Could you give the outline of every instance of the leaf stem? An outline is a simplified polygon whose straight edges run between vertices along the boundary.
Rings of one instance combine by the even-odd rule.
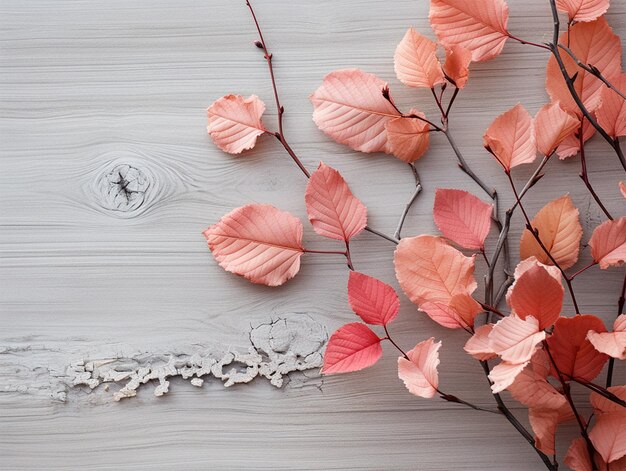
[[[507,33],[509,38],[519,42],[520,43],[525,45],[529,45],[540,48],[548,50],[550,50],[550,47],[544,44],[540,44],[524,40],[519,38],[515,36],[510,33]]]
[[[420,179],[415,166],[413,163],[408,163],[411,169],[415,180],[415,188],[409,200],[406,204],[403,211],[394,234],[394,239],[401,239],[401,231],[404,224],[406,218],[411,207],[422,190]]]
[[[613,220],[613,218],[604,205],[596,193],[590,182],[588,178],[587,168],[585,154],[583,131],[583,125],[584,119],[583,119],[578,133],[580,149],[581,165],[581,172],[580,177],[596,202],[601,209],[609,220]]]
[[[489,409],[478,406],[467,401],[461,399],[454,395],[447,394],[443,392],[439,389],[435,389],[440,396],[440,397],[446,401],[460,404],[465,405],[475,410],[487,412],[500,415],[503,413],[498,410]]]
[[[384,330],[386,335],[385,339],[389,340],[396,349],[403,355],[405,359],[410,360],[408,356],[403,349],[399,347],[397,343],[393,340],[388,330],[387,325],[383,325]]]
[[[573,275],[569,276],[569,280],[571,281],[576,277],[588,269],[596,265],[597,263],[596,261],[592,261],[591,263],[574,273]]]

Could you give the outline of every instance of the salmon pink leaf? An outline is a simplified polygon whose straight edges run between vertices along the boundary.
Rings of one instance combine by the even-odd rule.
[[[419,305],[419,309],[427,314],[433,320],[444,327],[451,328],[473,328],[475,317],[483,310],[479,303],[468,293],[460,293],[452,296],[450,300],[444,301],[441,300],[427,301]]]
[[[580,150],[580,139],[578,135],[579,130],[565,137],[565,138],[557,148],[557,154],[560,160],[564,160],[570,157],[577,155]],[[596,129],[587,119],[583,118],[582,121],[583,145],[585,143],[595,135]]]
[[[505,362],[518,364],[526,362],[530,360],[538,347],[538,344],[544,340],[546,335],[543,331],[539,330],[539,323],[534,317],[529,316],[524,319],[519,318],[514,313],[497,322],[488,336],[489,346]]]
[[[565,139],[576,131],[579,126],[579,122],[578,118],[563,110],[560,106],[558,102],[543,105],[536,115],[534,121],[534,127],[538,151],[545,156],[551,155]]]
[[[434,88],[435,85],[444,83],[445,79],[439,62],[436,55],[437,44],[414,30],[413,28],[409,28],[405,35],[395,50],[394,59],[394,66],[397,78],[404,84],[411,87],[421,87]]]
[[[267,131],[261,121],[261,117],[265,109],[265,104],[255,95],[245,98],[239,95],[227,95],[217,100],[207,109],[208,123],[207,130],[216,145],[222,150],[231,154],[238,154],[245,150],[253,148],[258,137]]]
[[[377,279],[355,271],[351,271],[348,283],[348,294],[349,302],[353,311],[365,322],[369,324],[380,325],[385,325],[392,321],[397,315],[400,307],[399,299],[394,289],[387,284]]]
[[[601,269],[605,269],[611,266],[619,266],[626,263],[626,217],[622,217],[616,220],[609,220],[596,227],[589,242],[593,258],[599,265]]]
[[[529,421],[535,435],[535,446],[545,454],[552,455],[556,454],[555,447],[555,440],[557,428],[560,423],[572,419],[573,415],[569,404],[565,403],[558,409],[538,408],[529,408]]]
[[[452,81],[457,88],[464,88],[469,78],[469,66],[472,60],[472,52],[464,47],[459,45],[455,45],[446,50],[446,59],[443,68],[444,73],[448,79]]]
[[[368,327],[364,324],[360,323],[351,323],[345,325],[334,332],[329,339],[324,356],[324,364],[322,370],[322,374],[330,375],[331,374],[352,372],[364,369],[376,363],[382,355],[381,339]]]
[[[429,147],[430,135],[429,126],[427,122],[422,119],[416,118],[406,118],[400,117],[387,121],[385,126],[388,140],[388,151],[401,160],[408,163],[412,163],[422,157]],[[425,114],[412,109],[411,114],[425,119]]]
[[[534,162],[536,155],[536,145],[532,119],[529,113],[520,103],[498,116],[491,124],[483,136],[483,145],[492,153],[507,172],[517,165]]]
[[[509,387],[514,382],[516,378],[530,362],[530,360],[522,363],[511,363],[503,361],[492,368],[488,377],[492,383],[491,389],[493,394],[501,392]]]
[[[618,460],[626,455],[626,408],[611,401],[596,393],[592,393],[590,399],[596,418],[596,422],[593,428],[589,434],[589,437],[595,448],[606,463],[611,463]],[[615,386],[608,388],[609,392],[623,400],[626,400],[626,386]]]
[[[464,346],[464,350],[473,357],[478,360],[488,360],[496,357],[497,355],[490,346],[488,337],[493,328],[493,324],[486,324],[477,328],[472,336],[466,343]]]
[[[441,342],[434,342],[434,337],[419,343],[411,350],[407,352],[408,359],[401,357],[398,358],[398,376],[403,381],[409,392],[417,396],[425,398],[432,398],[438,391],[438,373],[437,368],[440,362],[438,352],[441,346]]]
[[[609,7],[610,1],[608,0],[556,0],[556,4],[558,9],[568,14],[569,22],[585,22],[592,21],[605,14]]]
[[[596,115],[598,123],[611,137],[626,136],[626,100],[612,90],[607,87],[602,87],[600,96],[601,100],[600,104],[596,111]],[[623,73],[612,80],[612,84],[624,94],[626,91],[626,74]]]
[[[596,350],[617,359],[626,360],[626,314],[620,314],[614,322],[613,332],[598,332],[594,330],[590,330],[587,335],[587,340],[589,340]]]
[[[508,388],[513,398],[529,408],[540,409],[557,410],[567,404],[567,400],[565,396],[554,388],[547,380],[547,376],[550,370],[550,362],[547,354],[544,349],[539,349],[534,354],[529,365],[516,377],[514,382]]]

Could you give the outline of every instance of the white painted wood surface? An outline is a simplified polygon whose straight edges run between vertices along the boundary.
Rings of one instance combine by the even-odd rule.
[[[275,111],[265,63],[252,42],[257,37],[243,0],[173,1],[0,0],[0,197],[0,468],[10,470],[205,469],[531,470],[543,468],[534,453],[502,418],[410,396],[396,377],[394,352],[386,348],[384,359],[373,368],[357,374],[320,379],[314,370],[294,375],[281,390],[262,379],[228,388],[212,377],[200,389],[174,378],[165,397],[154,397],[155,384],[141,387],[137,398],[112,402],[117,387],[68,387],[68,366],[121,357],[115,367],[122,371],[166,362],[202,351],[209,358],[250,349],[250,329],[275,319],[302,320],[303,312],[315,320],[300,334],[318,337],[353,319],[345,297],[346,268],[333,256],[306,257],[301,274],[279,290],[255,286],[222,271],[209,254],[200,231],[234,207],[251,201],[270,203],[304,217],[304,178],[273,139],[262,138],[256,150],[235,159],[216,150],[205,133],[205,107],[224,93],[257,94],[268,104],[266,123],[273,123]],[[304,1],[257,0],[256,9],[274,58],[289,139],[307,166],[313,169],[321,159],[341,170],[355,192],[369,207],[371,225],[390,234],[412,189],[412,177],[405,165],[388,156],[356,154],[330,141],[313,125],[308,97],[329,70],[357,66],[389,80],[396,102],[435,114],[429,93],[402,87],[393,75],[392,52],[409,25],[429,34],[426,0],[332,0]],[[499,189],[504,210],[513,200],[497,163],[481,148],[481,134],[494,116],[521,100],[533,113],[547,100],[543,87],[546,52],[510,43],[498,60],[473,66],[470,83],[458,99],[452,127],[470,163]],[[431,335],[443,340],[441,384],[445,390],[490,408],[494,404],[479,366],[459,350],[466,337],[434,325],[405,299],[394,332],[406,349]],[[433,136],[431,151],[418,165],[425,189],[411,212],[404,235],[434,232],[431,211],[435,187],[463,187],[484,196],[456,167],[453,155],[440,136]],[[579,159],[552,163],[527,205],[533,213],[549,200],[569,192],[580,209],[586,237],[603,217],[578,179]],[[611,320],[615,315],[621,273],[617,270],[585,274],[575,281],[583,309]],[[622,170],[605,144],[596,138],[589,146],[590,177],[611,212],[624,215],[624,202],[616,189]],[[549,6],[545,0],[511,0],[510,29],[518,36],[537,41],[550,40]],[[391,244],[364,233],[353,245],[355,267],[394,284]],[[117,165],[130,165],[142,172],[144,194],[129,194],[123,202],[107,194],[107,177]],[[619,34],[626,34],[626,3],[614,0],[608,19]],[[334,248],[307,228],[306,243],[315,248]],[[312,353],[318,348],[287,337],[286,347]],[[522,223],[516,218],[511,240],[516,248]],[[129,213],[109,209],[126,203],[137,208]],[[533,169],[524,167],[515,177],[524,182]],[[621,364],[616,373],[621,382],[626,374]],[[585,249],[580,265],[590,259]]]

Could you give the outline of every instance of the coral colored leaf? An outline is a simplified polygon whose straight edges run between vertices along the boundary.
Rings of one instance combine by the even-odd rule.
[[[578,118],[563,110],[560,106],[558,102],[544,105],[537,113],[534,120],[534,127],[538,151],[545,156],[551,155],[563,141],[567,137],[576,131],[580,124]]]
[[[619,266],[626,262],[626,217],[622,217],[616,220],[609,220],[596,227],[589,242],[594,260],[599,263],[600,269],[605,269],[611,266]]]
[[[355,271],[351,271],[348,283],[348,297],[352,310],[365,322],[369,324],[380,325],[385,325],[392,321],[397,315],[400,305],[399,299],[394,289],[387,284],[377,279]]]
[[[468,293],[460,293],[455,295],[449,300],[445,301],[439,300],[431,301],[427,301],[419,305],[419,309],[426,313],[431,319],[443,326],[449,328],[469,328],[473,327],[475,317],[483,310],[479,303]]]
[[[419,343],[411,350],[407,352],[408,360],[403,357],[398,357],[398,376],[403,381],[409,392],[417,396],[425,398],[431,398],[437,393],[438,383],[438,375],[437,368],[440,362],[438,352],[442,342],[434,342],[434,337],[427,340]]]
[[[606,332],[606,328],[600,319],[592,315],[577,315],[571,318],[562,317],[557,320],[552,334],[547,341],[551,354],[560,373],[566,377],[592,381],[601,371],[608,358],[605,354],[598,352],[587,338],[587,333],[591,330],[598,332]]]
[[[261,121],[261,117],[265,109],[265,104],[255,95],[245,98],[239,95],[227,95],[217,100],[207,109],[208,123],[207,130],[216,145],[222,150],[231,154],[238,154],[245,150],[253,148],[258,137],[267,131]]]
[[[626,314],[620,314],[614,322],[613,332],[597,332],[594,330],[590,330],[587,335],[587,338],[595,348],[597,350],[614,358],[622,360],[626,360]]]
[[[596,115],[598,123],[611,137],[626,136],[626,100],[615,92],[607,87],[601,87],[601,102],[596,111]],[[622,74],[612,79],[612,84],[624,94],[626,91],[626,74]]]
[[[622,53],[620,39],[611,29],[603,16],[594,21],[577,23],[570,28],[570,33],[564,32],[559,39],[559,44],[569,44],[569,48],[580,61],[585,64],[591,64],[595,67],[606,77],[613,77],[621,73],[621,59]],[[576,74],[574,85],[575,90],[585,106],[590,111],[594,111],[600,103],[600,97],[602,82],[590,73],[578,67],[575,61],[565,52],[560,52],[568,74],[572,76]],[[551,55],[548,61],[547,69],[546,88],[552,101],[560,101],[561,106],[567,111],[574,113],[581,118],[582,114],[571,95],[555,58]]]
[[[305,196],[306,207],[309,219],[314,229],[318,234],[332,239],[348,241],[363,230],[367,223],[367,208],[352,193],[345,181],[338,171],[321,162],[318,168],[311,176],[307,185]]]
[[[493,324],[486,324],[477,328],[472,336],[466,343],[464,346],[464,350],[473,357],[478,360],[488,360],[496,357],[497,355],[490,346],[488,336],[493,328]]]
[[[564,459],[564,464],[568,466],[573,471],[592,471],[593,465],[589,455],[587,444],[585,439],[581,437],[572,441]]]
[[[303,228],[299,219],[270,205],[248,205],[238,208],[225,215],[218,223],[208,228],[204,233],[209,247],[220,266],[228,271],[244,277],[253,282],[270,286],[279,286],[296,275],[300,267],[300,258],[304,251],[301,244]]]
[[[464,47],[457,44],[446,50],[446,59],[443,68],[445,75],[459,88],[464,88],[469,78],[469,66],[472,60],[472,52]]]
[[[483,136],[483,144],[496,158],[506,171],[518,165],[533,162],[536,157],[536,145],[532,119],[529,113],[520,103],[498,116],[491,124]]]
[[[383,91],[387,89],[387,83],[372,74],[366,73],[358,69],[342,69],[327,74],[322,84],[310,97],[312,103],[314,107],[313,119],[319,129],[339,143],[344,144],[355,150],[366,152],[387,152],[387,134],[385,128],[386,122],[401,115],[392,104],[383,95]]]
[[[431,4],[429,17],[430,23],[441,43],[448,49],[456,45],[463,46],[472,52],[472,61],[485,61],[493,58],[500,54],[508,37],[507,27],[508,15],[508,7],[504,0],[431,0]]]
[[[476,288],[477,284],[474,278],[474,257],[467,257],[457,250],[449,245],[440,237],[422,235],[417,237],[403,238],[399,243],[394,256],[394,261],[396,276],[401,287],[412,302],[422,309],[422,304],[432,303],[444,306],[454,306],[453,300],[456,295],[470,295]],[[460,323],[456,321],[456,327],[463,327]],[[436,317],[431,316],[435,320],[443,325]]]
[[[570,22],[587,22],[592,21],[605,14],[609,7],[610,1],[608,0],[557,0],[556,3],[558,9],[563,12],[567,13]]]
[[[533,356],[529,365],[516,377],[514,382],[508,388],[513,398],[529,408],[556,410],[567,404],[567,400],[565,396],[554,388],[546,379],[550,369],[550,365],[548,356],[545,350],[539,349]]]
[[[522,363],[511,363],[503,361],[492,368],[488,377],[492,383],[491,389],[494,394],[502,391],[509,387],[514,382],[516,378],[530,362],[530,360]]]
[[[562,282],[562,278],[560,270],[557,267],[540,263],[536,257],[532,256],[519,262],[515,269],[514,276],[514,280],[519,280],[525,272],[536,266],[543,267],[560,285]],[[515,281],[508,290],[506,297],[506,301],[510,306],[510,298],[514,289],[515,289],[516,281]]]
[[[436,192],[433,212],[435,223],[444,236],[466,249],[478,250],[484,248],[484,243],[490,229],[493,206],[484,202],[475,196],[465,191],[453,189],[437,189]]]
[[[536,264],[522,273],[511,288],[510,294],[507,299],[512,309],[520,318],[524,319],[528,316],[532,316],[538,320],[540,329],[544,329],[554,324],[560,316],[563,302],[564,290],[560,279],[556,279],[544,265]]]
[[[619,184],[619,188],[621,193],[624,198],[626,198],[626,184],[623,183],[625,182],[620,181]]]
[[[421,87],[434,88],[435,85],[444,83],[445,79],[439,62],[436,55],[437,44],[414,30],[413,28],[409,28],[405,35],[395,50],[394,59],[394,66],[397,78],[404,84],[411,87]]]
[[[574,265],[578,259],[580,241],[582,237],[582,228],[579,221],[579,212],[568,195],[565,195],[547,204],[536,214],[532,221],[532,225],[538,232],[539,237],[543,244],[563,270]],[[536,257],[539,262],[552,265],[552,262],[541,246],[537,242],[527,228],[522,235],[520,245],[520,256],[522,260],[532,256]]]
[[[387,133],[388,143],[388,151],[399,159],[408,163],[412,163],[422,157],[429,147],[429,124],[422,119],[414,118],[395,118],[386,122],[385,127]],[[411,110],[411,114],[425,119],[425,115],[415,110]]]
[[[555,455],[555,445],[556,431],[559,423],[569,420],[573,417],[569,404],[565,403],[558,409],[552,409],[542,408],[538,409],[532,408],[529,409],[529,421],[535,435],[535,446],[541,451],[546,454],[551,455]]]
[[[543,331],[539,330],[539,322],[533,317],[529,315],[526,319],[522,319],[513,314],[497,322],[488,336],[489,346],[494,352],[500,356],[503,361],[517,364],[526,362],[530,360],[535,352],[539,343],[544,340],[546,335]]]
[[[324,356],[324,364],[322,369],[322,373],[327,375],[331,374],[351,372],[361,370],[373,365],[378,361],[382,354],[381,339],[368,327],[364,324],[360,323],[351,323],[345,325],[334,332],[329,339]]]
[[[610,463],[620,459],[626,455],[626,409],[596,393],[592,393],[590,399],[596,418],[596,422],[589,436],[595,448],[605,462]],[[615,386],[607,389],[622,400],[626,400],[626,386]]]
[[[565,138],[557,148],[557,153],[560,160],[564,160],[570,157],[577,155],[580,150],[580,140],[578,136],[578,130]],[[595,128],[587,119],[583,118],[582,130],[583,136],[583,143],[586,143],[596,132]]]

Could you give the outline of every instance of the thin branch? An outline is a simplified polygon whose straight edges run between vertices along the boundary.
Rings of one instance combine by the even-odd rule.
[[[403,355],[405,359],[410,360],[408,356],[404,350],[400,347],[398,345],[392,338],[387,328],[387,325],[383,325],[384,330],[386,335],[385,339],[389,340],[396,349]]]
[[[602,387],[591,382],[576,378],[571,378],[571,380],[589,389],[615,403],[625,408],[626,408],[626,402],[617,396],[606,389]]]
[[[614,219],[613,218],[602,202],[599,197],[596,193],[590,182],[588,177],[584,145],[583,126],[584,118],[580,126],[578,134],[579,134],[579,139],[581,162],[581,174],[579,175],[582,180],[592,196],[598,205],[610,221]]]
[[[514,36],[510,33],[507,34],[509,38],[519,42],[520,43],[526,45],[530,45],[539,48],[550,50],[550,47],[544,44],[541,44],[528,41],[519,38]]]
[[[406,204],[399,221],[396,230],[394,234],[394,238],[401,239],[401,231],[409,211],[415,200],[422,190],[420,179],[415,166],[413,163],[409,163],[415,180],[415,188],[409,200]]]
[[[467,401],[461,399],[456,396],[445,393],[438,389],[437,388],[437,392],[443,400],[450,402],[465,405],[475,410],[480,411],[487,412],[500,415],[503,413],[498,410],[488,409],[477,406]]]

